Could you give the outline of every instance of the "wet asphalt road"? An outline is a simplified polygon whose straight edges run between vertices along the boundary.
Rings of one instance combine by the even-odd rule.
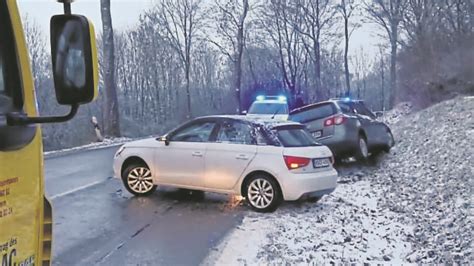
[[[246,207],[227,196],[209,193],[193,195],[185,191],[162,188],[149,197],[143,198],[134,197],[124,190],[118,179],[112,179],[112,159],[117,147],[78,152],[45,160],[46,193],[52,200],[55,226],[54,230],[53,261],[54,265],[198,265],[227,233],[239,224],[248,211]]]

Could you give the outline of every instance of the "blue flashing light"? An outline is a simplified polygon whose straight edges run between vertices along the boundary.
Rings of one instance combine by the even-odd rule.
[[[256,98],[257,101],[264,101],[265,100],[265,96],[263,95],[258,95]]]
[[[284,102],[288,101],[287,100],[286,96],[281,95],[279,96],[278,97],[278,101]]]
[[[351,99],[350,97],[344,97],[343,100],[344,101],[348,102],[352,100]]]

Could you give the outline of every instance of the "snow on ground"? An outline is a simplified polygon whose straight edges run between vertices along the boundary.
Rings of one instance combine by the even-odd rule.
[[[385,122],[390,125],[397,123],[399,120],[405,117],[411,113],[412,113],[413,107],[411,103],[409,102],[402,102],[398,104],[394,107],[394,108],[386,112],[385,113],[383,117],[384,122]]]
[[[134,139],[123,137],[119,137],[121,138],[106,139],[105,138],[103,142],[96,142],[88,144],[81,146],[70,148],[58,150],[44,152],[44,156],[48,157],[67,154],[67,153],[85,150],[90,150],[102,148],[115,146],[120,145],[133,140]]]
[[[412,233],[412,227],[397,222],[397,214],[385,209],[377,209],[378,188],[372,186],[370,182],[361,180],[355,182],[340,180],[347,183],[340,184],[334,194],[324,197],[319,203],[288,203],[283,205],[275,212],[271,214],[250,213],[244,220],[241,226],[229,235],[205,263],[218,265],[239,264],[279,264],[336,263],[358,263],[369,262],[373,263],[388,262],[397,264],[403,262],[405,256],[411,251],[411,244],[405,240],[405,235]]]
[[[265,214],[250,212],[241,225],[230,234],[217,246],[204,263],[208,265],[277,264],[369,263],[398,264],[422,263],[439,264],[468,264],[473,260],[472,232],[474,231],[472,205],[474,137],[474,99],[458,97],[412,114],[398,116],[392,127],[397,143],[390,154],[381,156],[378,164],[370,166],[344,165],[339,168],[339,186],[333,194],[326,196],[318,203],[284,203],[275,213]]]

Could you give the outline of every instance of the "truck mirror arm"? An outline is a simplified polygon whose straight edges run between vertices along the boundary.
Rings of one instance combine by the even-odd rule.
[[[70,111],[67,115],[63,116],[57,116],[35,117],[29,117],[25,114],[17,112],[12,112],[7,114],[7,125],[14,126],[31,124],[52,123],[63,122],[67,121],[73,118],[77,113],[80,104],[71,105]]]

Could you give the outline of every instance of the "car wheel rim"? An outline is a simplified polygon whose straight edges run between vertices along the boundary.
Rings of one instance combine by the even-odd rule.
[[[262,209],[268,207],[272,202],[274,198],[274,190],[270,182],[261,178],[259,178],[252,181],[249,186],[247,195],[251,204],[258,209]]]
[[[368,155],[368,150],[367,145],[364,139],[362,137],[359,141],[360,149],[362,155],[365,159]]]
[[[154,184],[153,183],[151,172],[150,170],[144,167],[136,167],[138,168],[133,168],[129,173],[127,177],[127,182],[130,189],[137,193],[145,193],[149,191],[153,188]]]

